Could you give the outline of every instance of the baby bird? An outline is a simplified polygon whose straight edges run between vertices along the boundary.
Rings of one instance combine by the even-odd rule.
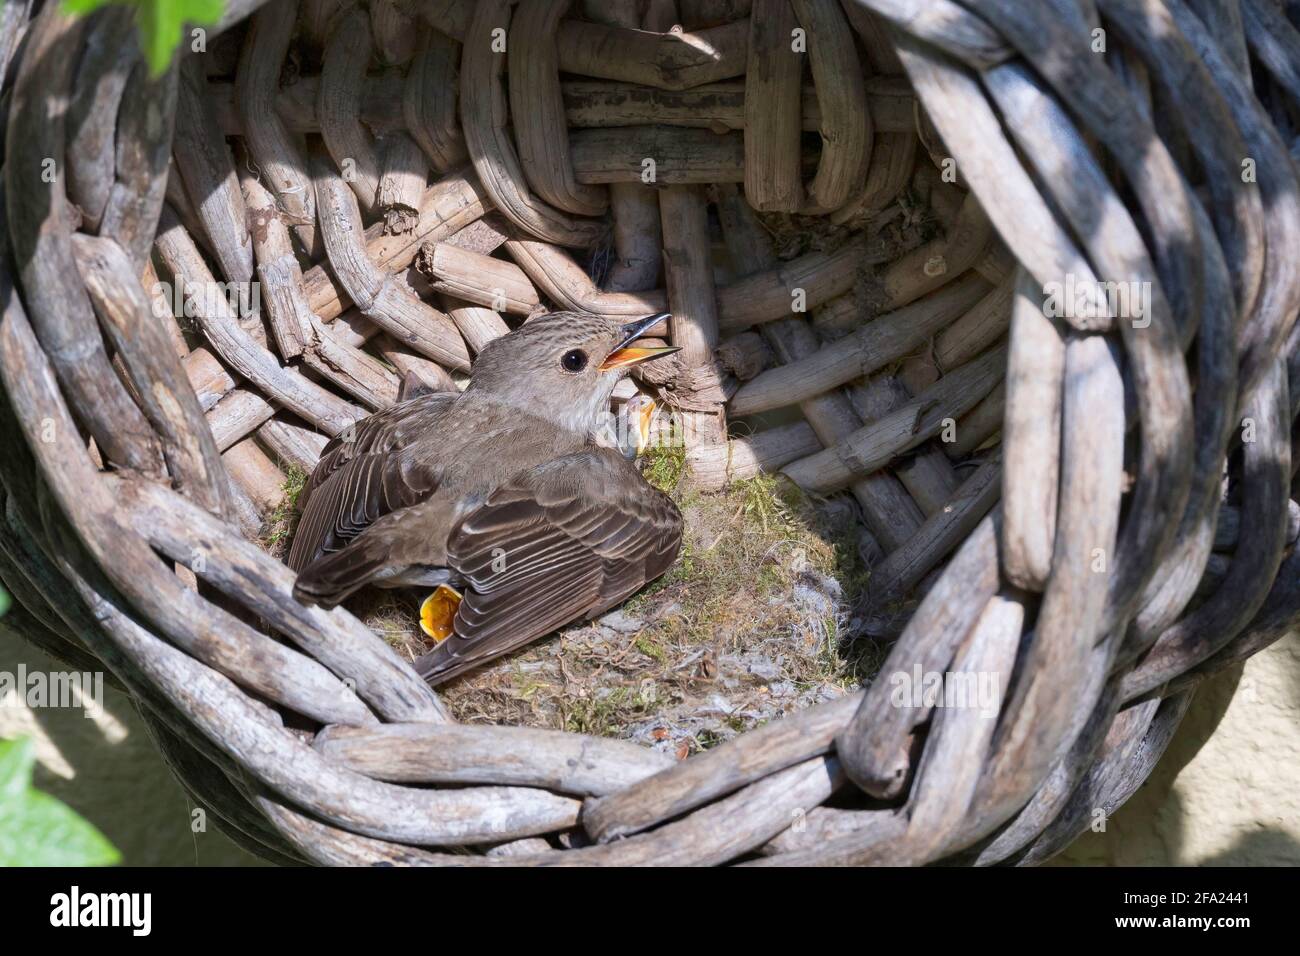
[[[682,536],[682,519],[673,501],[643,480],[633,463],[607,440],[612,389],[631,367],[677,352],[673,347],[639,348],[633,342],[667,315],[654,315],[625,325],[600,316],[563,312],[538,317],[486,346],[474,361],[470,383],[462,393],[434,393],[404,401],[366,419],[326,447],[302,494],[303,512],[287,563],[298,573],[293,592],[302,602],[334,607],[364,585],[436,587],[422,609],[422,625],[440,643],[414,664],[430,684],[438,684],[573,622],[602,614],[665,572],[676,559]]]

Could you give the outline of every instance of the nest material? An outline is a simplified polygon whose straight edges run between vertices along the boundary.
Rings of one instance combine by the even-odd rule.
[[[1134,791],[1160,756],[1201,679],[1281,637],[1300,616],[1300,562],[1288,521],[1300,380],[1297,179],[1286,144],[1294,139],[1300,35],[1275,4],[845,0],[680,0],[681,31],[633,1],[566,8],[549,0],[339,3],[235,2],[207,49],[152,79],[129,42],[122,9],[70,20],[51,2],[29,24],[18,7],[0,26],[8,93],[0,372],[6,389],[0,573],[25,634],[76,666],[104,667],[134,695],[179,778],[235,838],[272,860],[329,863],[700,863],[1041,862]],[[272,556],[289,472],[310,470],[326,439],[395,400],[405,381],[455,389],[481,345],[546,306],[633,317],[670,309],[681,374],[656,386],[684,420],[690,478],[704,489],[782,469],[817,494],[851,496],[872,575],[854,615],[866,630],[895,639],[880,678],[855,693],[779,718],[686,760],[625,741],[532,728],[459,723],[392,649],[348,611],[305,608],[290,598],[292,574]],[[993,678],[992,708],[954,701],[953,677]],[[1076,288],[1134,292],[1122,310],[1092,309]],[[257,279],[260,311],[248,316],[222,294]]]
[[[501,723],[568,730],[625,739],[680,758],[709,749],[776,718],[843,695],[874,675],[884,656],[878,642],[845,640],[854,628],[851,608],[868,578],[856,548],[855,519],[847,502],[814,502],[788,483],[766,475],[733,483],[719,492],[700,492],[674,474],[669,451],[651,452],[645,471],[674,497],[683,511],[685,538],[680,558],[669,573],[609,615],[565,628],[554,641],[539,642],[440,690],[455,719],[468,723]],[[391,642],[410,640],[410,605],[380,617]]]

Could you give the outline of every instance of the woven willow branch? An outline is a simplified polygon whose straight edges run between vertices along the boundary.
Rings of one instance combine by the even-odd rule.
[[[55,5],[7,4],[0,14],[0,61],[8,92],[0,334],[0,579],[19,604],[5,623],[80,669],[102,669],[131,694],[184,786],[243,844],[275,862],[400,865],[1041,863],[1135,791],[1170,741],[1200,680],[1264,648],[1300,621],[1296,417],[1300,410],[1300,189],[1276,112],[1297,108],[1300,35],[1272,4],[1046,0],[682,0],[677,4],[377,0],[364,8],[329,0],[228,2],[220,48],[150,79],[118,8],[71,20]],[[620,386],[616,401],[653,394],[686,426],[686,479],[700,491],[779,471],[816,495],[846,494],[870,577],[845,630],[893,642],[879,679],[682,760],[621,741],[532,729],[458,724],[408,664],[348,611],[306,607],[292,598],[293,574],[255,542],[292,469],[312,470],[331,436],[418,389],[457,390],[487,343],[550,308],[628,317],[673,313],[652,335],[683,347],[679,358]],[[987,713],[930,696],[898,701],[899,676],[986,677],[997,689]],[[1049,288],[1138,289],[1140,314],[1117,298],[1098,310],[1049,307]],[[1099,24],[1121,41],[1102,57],[1086,41]],[[229,290],[256,291],[253,311],[232,306]]]

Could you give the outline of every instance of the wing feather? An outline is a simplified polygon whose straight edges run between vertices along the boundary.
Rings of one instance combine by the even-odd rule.
[[[620,602],[668,569],[681,544],[681,517],[671,499],[649,486],[626,460],[608,449],[592,449],[541,465],[491,494],[483,505],[465,517],[451,533],[447,547],[448,564],[467,585],[456,617],[453,635],[415,664],[431,683],[441,682],[549,633],[575,620],[596,615]]]
[[[395,405],[374,415],[355,426],[352,434],[331,439],[299,498],[301,516],[287,562],[297,572],[315,560],[346,545],[381,516],[424,499],[437,485],[429,471],[407,465],[399,452],[434,427],[438,416],[455,400],[455,393],[434,393]]]

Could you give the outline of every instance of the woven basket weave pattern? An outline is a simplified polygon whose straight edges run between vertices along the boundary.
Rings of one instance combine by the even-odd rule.
[[[1154,767],[1202,679],[1263,649],[1300,620],[1300,557],[1291,536],[1300,387],[1300,182],[1288,148],[1300,119],[1300,35],[1275,0],[679,0],[679,4],[370,0],[236,0],[197,52],[153,78],[137,54],[125,8],[69,19],[50,1],[32,18],[10,3],[0,23],[7,89],[0,366],[4,390],[0,575],[24,634],[73,666],[104,671],[133,696],[176,776],[234,839],[277,863],[1040,863],[1129,797]],[[851,492],[878,560],[859,620],[894,642],[880,679],[861,692],[784,718],[681,762],[622,741],[526,728],[458,725],[410,667],[347,610],[306,607],[292,599],[293,573],[254,542],[288,464],[310,470],[327,439],[396,400],[403,375],[449,390],[483,344],[545,307],[635,317],[666,310],[682,362],[663,387],[688,429],[687,466],[701,488],[780,469],[811,492]],[[900,704],[886,675],[1000,674],[1004,693],[997,716],[927,698]],[[875,228],[920,183],[940,221],[940,235],[885,255]],[[794,258],[777,257],[763,215],[799,213],[834,238]],[[728,438],[725,419],[793,405],[800,420]],[[220,293],[257,283],[261,310],[251,322]],[[613,259],[599,287],[579,262],[606,242]],[[731,263],[728,282],[714,280],[717,222]],[[1106,290],[1124,307],[1091,309],[1077,290]]]

